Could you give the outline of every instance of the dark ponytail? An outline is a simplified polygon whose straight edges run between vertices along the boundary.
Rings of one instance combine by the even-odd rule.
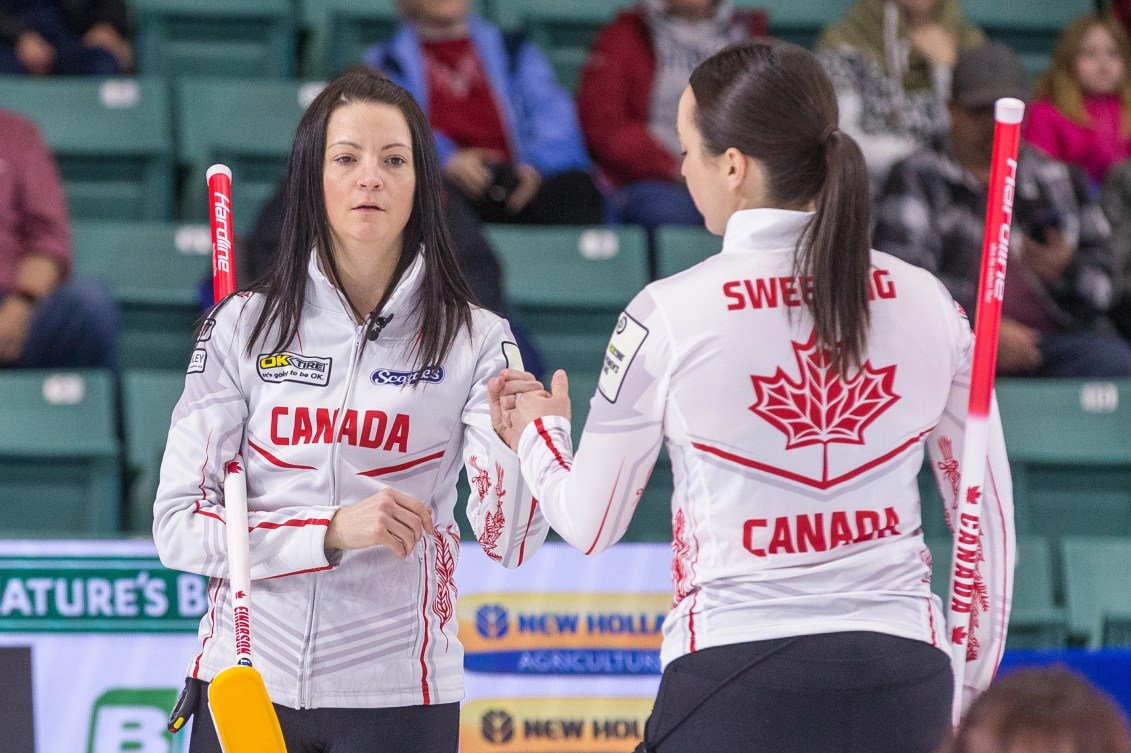
[[[840,374],[864,361],[869,323],[868,278],[870,263],[870,224],[869,179],[863,156],[855,140],[837,128],[838,112],[834,88],[814,55],[799,46],[778,40],[758,39],[727,47],[702,63],[691,75],[690,85],[696,101],[696,124],[706,148],[717,156],[732,147],[761,163],[765,173],[767,197],[771,205],[798,210],[814,207],[816,213],[799,240],[795,261],[795,273],[813,278],[813,296],[807,305],[814,319],[818,344],[830,351],[833,365]]]

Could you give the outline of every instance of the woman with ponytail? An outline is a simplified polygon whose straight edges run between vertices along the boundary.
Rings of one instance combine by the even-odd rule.
[[[950,731],[953,678],[941,602],[930,592],[931,560],[922,535],[917,477],[927,450],[950,510],[958,482],[972,358],[971,327],[941,283],[930,273],[870,249],[867,173],[857,143],[837,127],[837,102],[832,86],[813,54],[784,41],[756,40],[729,47],[699,65],[682,96],[677,122],[687,186],[710,231],[723,236],[721,253],[684,272],[651,284],[632,301],[615,326],[578,452],[571,449],[567,377],[557,371],[550,392],[490,398],[496,430],[515,448],[545,518],[567,542],[589,554],[608,548],[624,533],[663,441],[673,462],[673,608],[664,623],[663,676],[642,747],[646,751],[934,752]],[[994,417],[984,500],[982,550],[966,680],[970,698],[989,684],[1004,644],[1012,563],[1011,487],[999,423]],[[489,384],[489,396],[505,391],[502,375]]]

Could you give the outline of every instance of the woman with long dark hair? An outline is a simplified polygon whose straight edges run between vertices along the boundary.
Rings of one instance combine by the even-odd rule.
[[[513,568],[537,550],[547,533],[513,454],[492,427],[486,382],[506,366],[511,338],[506,321],[474,305],[456,262],[440,206],[441,178],[434,144],[424,115],[406,91],[373,72],[356,71],[336,79],[310,104],[297,129],[286,178],[285,207],[277,266],[253,288],[219,303],[202,326],[182,397],[173,415],[155,508],[154,537],[165,565],[209,576],[209,607],[200,625],[201,651],[190,663],[186,710],[196,714],[190,749],[194,753],[220,751],[203,694],[210,679],[233,661],[222,484],[226,462],[241,452],[247,467],[252,579],[256,579],[253,650],[290,750],[455,752],[462,687],[462,653],[457,632],[453,575],[461,539],[454,519],[457,474],[464,463],[474,483],[466,511],[480,543],[491,557]],[[542,387],[530,374],[514,368],[508,394]]]
[[[582,552],[599,553],[623,535],[663,441],[673,463],[673,609],[664,622],[663,677],[643,745],[647,751],[928,752],[938,747],[950,729],[953,676],[942,603],[930,593],[931,560],[922,535],[917,476],[927,449],[950,511],[957,489],[973,347],[969,324],[937,278],[870,247],[867,175],[859,146],[838,127],[834,89],[814,56],[796,45],[760,39],[729,47],[699,65],[681,99],[678,120],[685,179],[709,231],[723,236],[721,253],[688,270],[647,286],[622,313],[608,346],[603,371],[576,457],[570,443],[568,383],[564,371],[555,373],[551,393],[522,394],[499,418],[550,525]],[[984,500],[980,562],[971,563],[978,586],[965,676],[970,698],[989,683],[1004,645],[1014,557],[1011,490],[999,423],[994,419]],[[510,382],[505,373],[490,384],[500,391]]]

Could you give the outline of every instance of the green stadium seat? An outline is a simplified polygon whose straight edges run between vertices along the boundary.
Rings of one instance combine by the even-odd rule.
[[[3,535],[44,534],[99,535],[118,531],[121,482],[120,478],[115,383],[111,372],[96,370],[68,371],[0,370],[0,392],[4,397],[4,408],[0,412],[0,518],[4,519]]]
[[[165,81],[153,78],[38,78],[19,76],[0,76],[0,104],[36,121],[57,158],[72,218],[95,217],[113,219],[168,219],[172,217],[173,171],[169,92]]]
[[[125,531],[138,534],[149,534],[152,529],[152,510],[159,480],[160,465],[165,448],[172,412],[184,389],[185,376],[183,371],[137,369],[125,371],[122,377],[122,399],[124,422],[127,498]]]
[[[1131,535],[1131,380],[1097,381],[1050,379],[1002,379],[997,382],[997,392],[1013,478],[1017,526],[1019,533],[1045,536],[1054,543],[1063,535]]]
[[[610,22],[619,10],[632,4],[632,0],[571,0],[557,3],[544,0],[497,0],[492,7],[492,15],[497,23],[505,29],[522,29],[529,33],[532,39],[548,57],[560,83],[570,91],[575,89],[591,45],[601,27]]]
[[[121,360],[123,368],[141,367],[183,370],[187,366],[192,347],[192,332],[201,314],[196,288],[210,271],[210,232],[207,225],[178,225],[156,222],[83,222],[74,224],[75,275],[102,279],[110,286],[121,309],[122,325]]]
[[[658,278],[664,278],[689,268],[721,251],[722,239],[712,234],[702,227],[669,225],[659,227],[656,233],[656,269]]]
[[[1010,649],[1064,648],[1068,642],[1068,624],[1066,612],[1056,605],[1056,581],[1051,547],[1045,537],[1023,536],[1018,538],[1013,600],[1007,645]]]
[[[1131,591],[1128,587],[1128,574],[1131,570],[1131,538],[1103,537],[1079,537],[1069,536],[1062,541],[1062,549],[1066,589],[1066,601],[1070,628],[1073,634],[1083,637],[1091,648],[1101,644],[1106,615],[1124,618],[1131,613]]]
[[[220,162],[232,168],[233,220],[238,235],[249,232],[263,203],[273,194],[284,175],[296,128],[305,108],[324,86],[320,81],[307,83],[279,80],[209,79],[181,79],[177,85],[177,159],[188,171],[182,194],[181,217],[190,220],[208,221],[205,173],[210,165]]]
[[[648,282],[646,241],[642,230],[632,225],[613,228],[540,227],[505,225],[489,225],[488,235],[503,265],[505,293],[515,319],[525,326],[544,356],[547,381],[557,367],[569,372],[573,418],[572,431],[576,447],[589,410],[589,402],[595,393],[603,356],[620,311]],[[670,541],[671,466],[663,452],[625,538],[634,541]]]
[[[620,311],[647,282],[647,256],[643,231],[637,227],[589,228],[538,226],[490,225],[488,236],[503,265],[505,294],[515,318],[526,327],[541,350],[548,370],[564,368],[572,374],[596,376],[601,366],[606,345]]]
[[[268,77],[292,77],[295,70],[295,20],[291,0],[132,0],[130,5],[136,30],[136,54],[138,69],[146,74]]]

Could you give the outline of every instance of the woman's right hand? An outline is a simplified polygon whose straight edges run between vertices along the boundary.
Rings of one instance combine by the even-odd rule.
[[[421,501],[394,489],[387,488],[353,505],[340,508],[332,518],[325,539],[325,547],[333,549],[362,549],[380,545],[386,546],[401,560],[405,559],[415,547],[425,531],[430,533],[434,530],[431,512]]]
[[[444,167],[444,172],[461,190],[469,199],[478,200],[482,198],[490,185],[493,178],[491,164],[499,159],[500,155],[496,151],[478,148],[465,148],[457,151],[449,158]]]

